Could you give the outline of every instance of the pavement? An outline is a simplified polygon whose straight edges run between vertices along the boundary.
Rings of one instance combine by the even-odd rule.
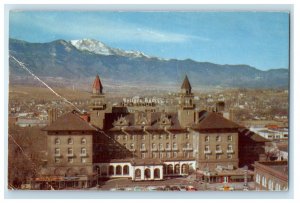
[[[157,181],[148,181],[134,182],[130,179],[125,178],[113,179],[103,182],[99,182],[99,190],[110,190],[114,188],[120,188],[137,187],[141,187],[162,186],[188,186],[190,185],[200,191],[211,190],[209,191],[214,191],[219,190],[217,189],[226,185],[234,188],[234,190],[243,190],[244,188],[244,183],[242,182],[230,183],[224,184],[226,183],[209,183],[199,182],[195,181],[193,177],[190,176],[186,178],[181,177]],[[250,182],[249,184],[248,182],[248,189],[250,190],[254,190],[254,182]]]

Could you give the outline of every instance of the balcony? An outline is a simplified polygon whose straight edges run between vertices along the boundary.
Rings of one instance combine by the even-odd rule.
[[[220,149],[218,150],[216,150],[215,153],[218,154],[222,154],[224,152]]]
[[[204,154],[211,154],[212,153],[211,150],[204,150]]]
[[[170,148],[166,148],[165,151],[172,151],[172,149]]]
[[[133,148],[131,149],[128,150],[132,152],[136,151],[137,150]]]
[[[158,151],[165,151],[165,149],[163,148],[159,148]]]
[[[140,151],[147,151],[147,149],[145,148],[141,148]]]
[[[151,151],[157,151],[157,148],[151,148]]]
[[[189,147],[187,147],[182,149],[185,151],[193,151],[193,148]]]
[[[81,152],[80,157],[88,157],[88,154],[86,153],[82,153]]]
[[[233,149],[230,149],[226,151],[228,152],[226,153],[230,154],[234,153]]]
[[[75,154],[71,153],[69,153],[68,152],[67,157],[75,157]]]
[[[59,153],[57,153],[53,156],[57,157],[61,157],[63,156]]]

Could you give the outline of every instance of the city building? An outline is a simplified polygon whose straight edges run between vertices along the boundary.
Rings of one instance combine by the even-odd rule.
[[[155,180],[161,180],[167,177],[185,176],[195,171],[212,172],[216,170],[231,171],[239,169],[239,160],[244,155],[240,153],[240,137],[245,136],[241,131],[243,127],[223,117],[223,112],[224,103],[218,106],[217,112],[197,111],[191,85],[187,76],[184,78],[179,95],[179,104],[176,112],[138,111],[129,112],[126,108],[114,108],[110,111],[107,107],[100,78],[98,74],[93,82],[89,115],[74,110],[58,118],[54,115],[50,115],[51,123],[43,129],[48,134],[48,158],[47,169],[43,174],[44,178],[33,179],[33,183],[52,182],[55,188],[73,187],[84,188],[93,185],[101,178],[128,178],[134,181]],[[237,178],[242,175],[228,172],[228,176]],[[251,164],[260,159],[255,159],[246,164]]]
[[[287,190],[288,188],[288,162],[286,161],[268,161],[266,162],[255,162],[254,166],[255,180],[255,184],[256,190],[275,191]]]

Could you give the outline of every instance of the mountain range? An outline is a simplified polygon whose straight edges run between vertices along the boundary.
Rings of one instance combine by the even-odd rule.
[[[138,51],[128,51],[110,47],[100,41],[89,39],[65,41],[66,40],[58,40],[47,43],[32,43],[16,39],[9,39],[9,53],[19,60],[23,62],[33,73],[42,78],[63,79],[70,81],[83,81],[99,74],[101,78],[118,84],[129,83],[137,85],[155,84],[160,86],[180,84],[186,74],[188,75],[193,87],[218,87],[249,88],[288,88],[289,80],[289,69],[273,69],[266,71],[259,70],[248,65],[221,65],[208,62],[199,62],[189,59],[184,60],[170,59],[163,59],[158,57],[150,56]],[[29,74],[10,58],[9,64],[10,76],[10,80],[14,82],[14,78],[27,78]],[[26,79],[21,81],[26,84]]]

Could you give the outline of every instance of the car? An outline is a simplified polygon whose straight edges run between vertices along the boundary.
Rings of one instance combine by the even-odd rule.
[[[171,189],[173,191],[180,191],[180,188],[177,186],[172,186]]]

